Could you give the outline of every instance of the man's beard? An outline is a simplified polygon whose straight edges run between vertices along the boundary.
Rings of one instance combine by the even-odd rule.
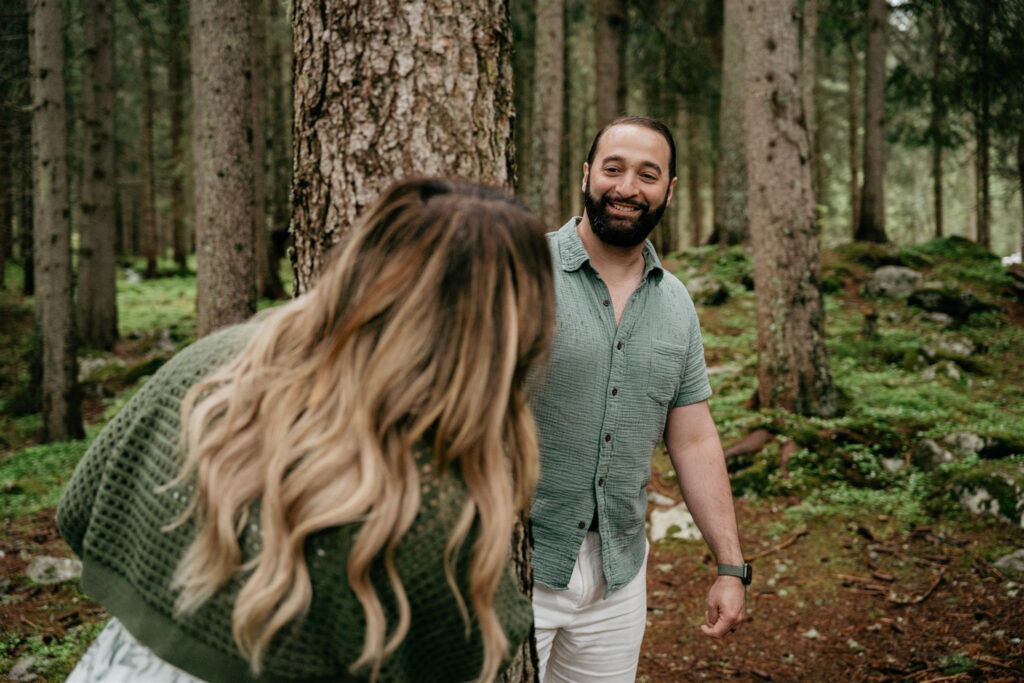
[[[633,247],[642,243],[658,224],[667,207],[667,194],[660,205],[652,209],[647,203],[640,201],[613,200],[617,203],[640,207],[641,213],[627,225],[620,225],[629,219],[608,215],[607,206],[611,201],[607,195],[597,198],[591,195],[589,176],[584,194],[584,206],[593,232],[601,241],[611,246],[624,247]]]

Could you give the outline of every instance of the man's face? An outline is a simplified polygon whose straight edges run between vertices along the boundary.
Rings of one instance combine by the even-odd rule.
[[[632,247],[642,243],[659,222],[671,198],[676,180],[668,178],[669,149],[666,141],[657,131],[633,125],[620,125],[607,130],[599,140],[592,168],[584,164],[584,203],[587,216],[594,234],[606,244],[622,247]]]

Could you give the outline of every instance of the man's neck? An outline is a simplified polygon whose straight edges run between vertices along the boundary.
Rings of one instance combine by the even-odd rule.
[[[623,247],[607,244],[597,237],[585,212],[577,227],[577,231],[593,267],[609,285],[630,282],[636,283],[641,279],[645,266],[643,254],[644,243],[629,247]]]

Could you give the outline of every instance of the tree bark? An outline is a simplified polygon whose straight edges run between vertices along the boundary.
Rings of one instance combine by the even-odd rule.
[[[515,142],[514,159],[515,163],[514,184],[517,192],[521,194],[525,192],[527,187],[527,177],[532,167],[530,162],[532,126],[532,115],[534,94],[536,15],[536,0],[509,0],[510,20],[515,48],[513,56],[515,129]]]
[[[315,278],[327,251],[387,186],[399,178],[415,174],[454,175],[511,189],[513,183],[511,36],[507,3],[503,0],[410,0],[401,4],[377,0],[343,6],[323,0],[296,0],[293,11],[295,167],[293,185],[296,292],[306,292]],[[532,637],[526,642],[502,681],[534,681],[537,659]],[[529,595],[532,583],[529,560],[529,535],[521,530],[511,550],[522,591]]]
[[[82,345],[96,349],[112,350],[117,338],[116,280],[114,247],[115,211],[115,133],[114,0],[85,0],[83,7],[84,33],[84,62],[82,72],[83,157],[80,241],[78,253],[78,329]]]
[[[186,219],[185,177],[187,171],[184,150],[184,113],[186,68],[183,58],[188,49],[187,22],[181,0],[167,0],[167,17],[170,42],[167,67],[168,91],[168,102],[170,125],[171,174],[170,183],[170,215],[173,258],[180,270],[187,265],[187,256],[191,249]]]
[[[1021,227],[1018,253],[1024,255],[1024,122],[1022,122],[1018,130],[1017,141],[1017,159],[1018,185],[1019,194],[1021,198]]]
[[[975,133],[977,144],[977,242],[988,249],[991,245],[990,137],[990,129],[992,125],[991,108],[992,93],[989,86],[976,79],[975,84],[976,95]],[[991,74],[991,40],[992,0],[984,0],[979,4],[980,22],[979,32],[980,74]]]
[[[266,110],[266,25],[263,0],[248,0],[248,12],[250,19],[251,91],[252,149],[253,197],[253,236],[256,288],[257,297],[265,296],[271,279],[270,271],[271,261],[268,257],[269,239],[266,222],[265,167],[266,136],[265,132]]]
[[[36,298],[36,315],[43,341],[43,370],[42,389],[44,442],[84,437],[77,378],[77,364],[73,323],[69,209],[65,158],[67,150],[63,72],[63,12],[60,0],[31,0],[29,33],[32,94],[32,141],[34,168],[34,256],[37,279]]]
[[[883,243],[888,241],[885,226],[884,173],[884,105],[887,5],[886,0],[868,0],[868,32],[865,73],[864,140],[864,179],[861,197],[861,207],[857,229],[854,236],[856,240]]]
[[[747,210],[747,172],[744,144],[743,102],[744,62],[744,38],[742,24],[742,12],[743,0],[724,0],[722,76],[722,85],[719,115],[719,152],[715,178],[716,187],[714,207],[715,241],[724,246],[741,243],[748,238]]]
[[[931,110],[929,129],[931,140],[931,171],[933,191],[934,237],[942,237],[944,233],[943,180],[943,162],[945,119],[945,108],[938,91],[938,83],[942,75],[942,21],[941,6],[933,9],[931,25],[932,32],[930,45],[932,64]]]
[[[198,335],[203,336],[220,327],[245,320],[255,312],[256,301],[253,232],[254,205],[251,46],[247,0],[221,0],[217,2],[192,2],[190,10],[192,45],[193,138],[197,257],[197,283]]]
[[[819,138],[817,108],[817,92],[818,88],[817,67],[818,39],[818,0],[805,0],[802,15],[800,74],[801,95],[807,131],[811,144],[812,180],[816,205],[822,203],[823,184],[819,177],[822,160],[818,155],[820,147],[818,143]]]
[[[295,150],[293,192],[296,292],[304,292],[315,277],[328,247],[337,242],[368,205],[396,178],[418,174],[456,175],[510,188],[513,163],[510,141],[513,123],[510,31],[506,3],[501,0],[462,0],[454,5],[438,0],[418,0],[394,4],[380,0],[343,6],[321,0],[297,0],[293,9]]]
[[[689,246],[697,247],[701,245],[703,220],[703,202],[701,194],[702,185],[700,144],[701,132],[701,121],[700,114],[691,109],[686,111],[686,156],[688,211],[688,232],[690,236]],[[696,105],[695,97],[690,105]]]
[[[595,36],[594,34],[596,124],[599,129],[625,112],[626,101],[626,58],[627,6],[623,0],[594,0]]]
[[[858,82],[858,53],[855,39],[851,38],[848,42],[848,61],[847,82],[848,86],[847,105],[848,137],[849,195],[851,214],[851,235],[856,233],[859,223],[860,210],[859,147],[858,143],[859,135],[859,129],[857,93],[859,89]]]
[[[276,299],[284,299],[287,295],[279,274],[281,260],[285,257],[291,213],[289,190],[291,179],[291,145],[289,135],[291,126],[290,81],[286,83],[283,74],[285,66],[285,53],[280,35],[281,11],[281,0],[267,0],[268,34],[268,50],[266,87],[270,114],[267,127],[269,163],[266,164],[265,193],[270,224],[270,233],[267,245],[269,263],[267,284],[263,295]]]
[[[154,157],[154,126],[151,44],[153,33],[146,20],[142,21],[141,68],[143,89],[142,98],[141,168],[142,180],[142,254],[146,260],[145,277],[152,278],[157,276],[157,261],[160,245],[156,219]]]
[[[746,149],[750,183],[749,208],[757,305],[758,381],[757,397],[760,407],[775,407],[807,415],[830,416],[837,411],[837,395],[833,384],[824,342],[824,308],[820,289],[819,228],[816,221],[810,162],[810,143],[804,123],[799,84],[796,79],[799,63],[799,19],[788,8],[787,0],[746,0],[745,26],[747,50],[745,90]]]
[[[531,143],[531,167],[527,183],[527,204],[539,215],[546,225],[554,226],[559,224],[561,216],[560,184],[562,179],[561,157],[563,114],[564,40],[564,4],[562,0],[537,0],[535,46]]]

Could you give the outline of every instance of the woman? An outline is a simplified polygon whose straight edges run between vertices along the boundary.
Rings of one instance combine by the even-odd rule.
[[[419,178],[390,188],[349,236],[312,290],[260,321],[227,328],[198,341],[166,364],[97,437],[74,474],[57,510],[59,531],[83,561],[83,588],[115,616],[68,680],[112,680],[121,661],[137,680],[438,680],[491,680],[531,627],[530,603],[514,589],[507,563],[513,522],[529,500],[538,470],[534,424],[524,396],[524,378],[548,347],[553,322],[551,264],[542,224],[516,201],[498,190],[459,181]]]

